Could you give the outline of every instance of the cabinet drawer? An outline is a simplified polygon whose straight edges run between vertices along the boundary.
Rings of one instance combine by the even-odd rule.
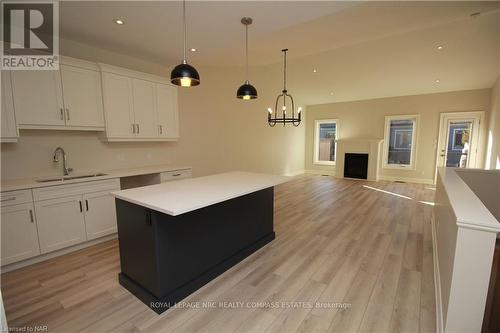
[[[165,172],[160,173],[160,178],[162,183],[164,182],[181,179],[186,178],[190,178],[192,177],[192,173],[191,169],[186,169],[184,170],[180,170]]]
[[[112,191],[120,189],[120,182],[118,178],[114,178],[116,179],[111,179],[95,181],[84,182],[65,185],[59,185],[47,187],[33,189],[33,198],[35,202],[39,201],[44,200],[54,199],[74,195],[80,195],[85,193],[89,193],[105,191]]]
[[[25,203],[29,203],[33,202],[32,192],[30,188],[26,190],[22,190],[3,192],[0,193],[0,197],[1,207],[8,206]]]

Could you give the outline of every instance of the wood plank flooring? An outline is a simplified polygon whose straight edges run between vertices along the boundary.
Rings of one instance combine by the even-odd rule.
[[[170,309],[161,315],[156,314],[118,284],[119,258],[117,241],[110,241],[61,257],[2,275],[1,286],[9,327],[46,325],[49,332],[354,332],[435,332],[435,311],[431,232],[430,219],[434,192],[428,185],[341,180],[323,176],[304,175],[277,187],[275,194],[275,228],[278,238],[187,298],[183,308]],[[218,302],[243,302],[245,307],[225,308]],[[340,302],[344,307],[326,308],[317,305],[330,305]]]

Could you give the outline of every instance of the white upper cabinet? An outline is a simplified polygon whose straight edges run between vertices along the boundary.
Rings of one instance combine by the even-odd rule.
[[[1,71],[1,102],[2,100],[1,109],[1,131],[0,136],[1,142],[17,142],[18,133],[15,116],[10,75],[10,71]]]
[[[136,136],[142,138],[154,138],[158,136],[157,128],[156,95],[156,88],[155,83],[148,81],[137,79],[132,79],[133,89],[133,105],[136,128]]]
[[[99,69],[96,64],[63,56],[59,71],[45,70],[21,71],[12,71],[12,85],[14,101],[14,108],[19,128],[38,129],[85,130],[104,130],[104,121],[102,101],[102,93]]]
[[[11,72],[14,105],[18,126],[27,128],[39,126],[49,127],[52,126],[65,126],[63,98],[62,94],[61,79],[59,71],[45,70],[17,70]]]
[[[127,77],[109,73],[102,73],[104,107],[105,111],[106,127],[106,134],[108,138],[127,138],[135,135],[135,123],[133,111],[132,88],[132,79]]]
[[[105,140],[110,141],[169,141],[178,139],[178,121],[177,88],[169,83],[168,79],[148,74],[103,64],[99,64],[102,74],[104,109],[106,128]]]
[[[170,85],[161,84],[157,84],[156,87],[157,109],[158,121],[158,132],[160,137],[170,139],[176,139],[179,137],[178,124],[178,115],[177,92],[177,88]]]
[[[60,65],[62,81],[63,93],[65,109],[66,124],[70,126],[95,127],[104,127],[104,123],[102,99],[102,93],[100,80],[100,72],[66,65]]]

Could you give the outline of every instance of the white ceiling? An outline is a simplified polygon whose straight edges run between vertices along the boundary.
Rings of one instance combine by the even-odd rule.
[[[500,1],[397,2],[281,1],[188,1],[188,47],[198,47],[199,52],[189,54],[190,62],[197,66],[242,66],[244,62],[244,28],[239,21],[244,16],[251,16],[255,21],[250,27],[250,63],[261,66],[281,62],[281,47],[290,48],[290,89],[295,89],[307,105],[337,101],[491,87],[500,73]],[[176,64],[182,56],[181,21],[181,1],[139,1],[81,2],[61,1],[61,37],[164,64]],[[125,20],[124,26],[117,26],[112,20],[119,17]],[[437,51],[435,46],[443,44],[445,49]],[[474,19],[469,15],[476,12],[482,13]],[[317,68],[319,73],[312,73],[312,68]],[[433,81],[439,78],[441,82],[437,84]]]

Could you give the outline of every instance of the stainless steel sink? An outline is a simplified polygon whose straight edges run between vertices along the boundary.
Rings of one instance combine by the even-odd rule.
[[[35,181],[41,183],[59,181],[63,181],[76,179],[89,178],[103,176],[108,175],[104,173],[92,173],[92,174],[72,175],[57,177],[43,178],[35,179]]]

